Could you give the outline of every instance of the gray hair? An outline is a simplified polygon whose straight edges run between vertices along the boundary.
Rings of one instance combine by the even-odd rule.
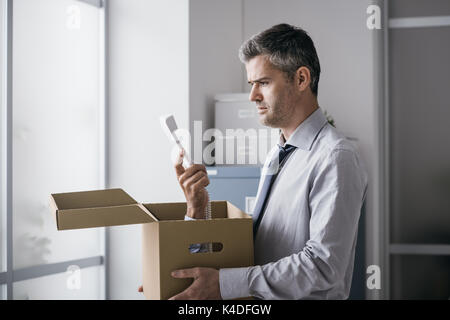
[[[306,32],[301,28],[286,24],[278,24],[260,33],[253,36],[241,45],[239,52],[239,57],[242,62],[246,63],[253,58],[260,55],[264,55],[268,57],[273,66],[282,71],[286,74],[289,80],[293,79],[298,69],[303,66],[307,67],[310,71],[311,79],[310,87],[314,95],[317,96],[320,73],[320,64],[313,41]]]

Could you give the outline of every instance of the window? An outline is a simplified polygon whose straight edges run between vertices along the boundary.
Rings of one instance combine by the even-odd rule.
[[[2,48],[2,58],[8,51],[13,53],[1,70],[8,66],[8,81],[2,84],[8,94],[2,101],[2,193],[2,268],[0,275],[0,284],[7,284],[7,299],[44,299],[58,297],[89,299],[99,299],[104,297],[104,229],[93,229],[66,231],[58,231],[49,207],[49,195],[53,193],[98,189],[104,187],[104,12],[101,1],[49,0],[2,0],[3,14],[8,13],[8,19],[2,19],[9,28],[0,29],[2,36],[12,33],[14,37],[1,40],[8,45]],[[53,289],[45,293],[35,289],[43,286]],[[70,284],[72,279],[81,279],[81,286]],[[83,278],[88,280],[83,286]]]

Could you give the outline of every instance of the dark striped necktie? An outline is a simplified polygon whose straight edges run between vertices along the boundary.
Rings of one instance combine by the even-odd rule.
[[[284,160],[296,147],[288,144],[284,147],[280,146],[278,152],[275,152],[274,156],[268,166],[273,168],[273,162],[278,159],[278,165],[276,166],[276,170],[270,170],[271,172],[265,175],[263,183],[260,194],[255,205],[252,216],[253,220],[253,235],[255,239],[256,233],[263,216],[263,213],[267,203],[267,199],[274,181],[279,172]]]

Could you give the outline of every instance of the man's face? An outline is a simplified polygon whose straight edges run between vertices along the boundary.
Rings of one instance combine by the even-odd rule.
[[[249,98],[250,100],[255,102],[258,108],[259,120],[264,125],[276,128],[281,128],[286,127],[293,113],[295,104],[293,103],[297,98],[297,91],[294,85],[295,81],[289,81],[283,72],[275,68],[265,56],[260,55],[253,58],[249,61],[246,64],[248,82],[252,87]]]

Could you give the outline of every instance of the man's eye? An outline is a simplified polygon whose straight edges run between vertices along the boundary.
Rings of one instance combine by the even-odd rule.
[[[269,82],[267,81],[260,81],[258,82],[252,83],[248,83],[249,86],[253,87],[255,84],[259,86],[265,86],[269,84]]]

